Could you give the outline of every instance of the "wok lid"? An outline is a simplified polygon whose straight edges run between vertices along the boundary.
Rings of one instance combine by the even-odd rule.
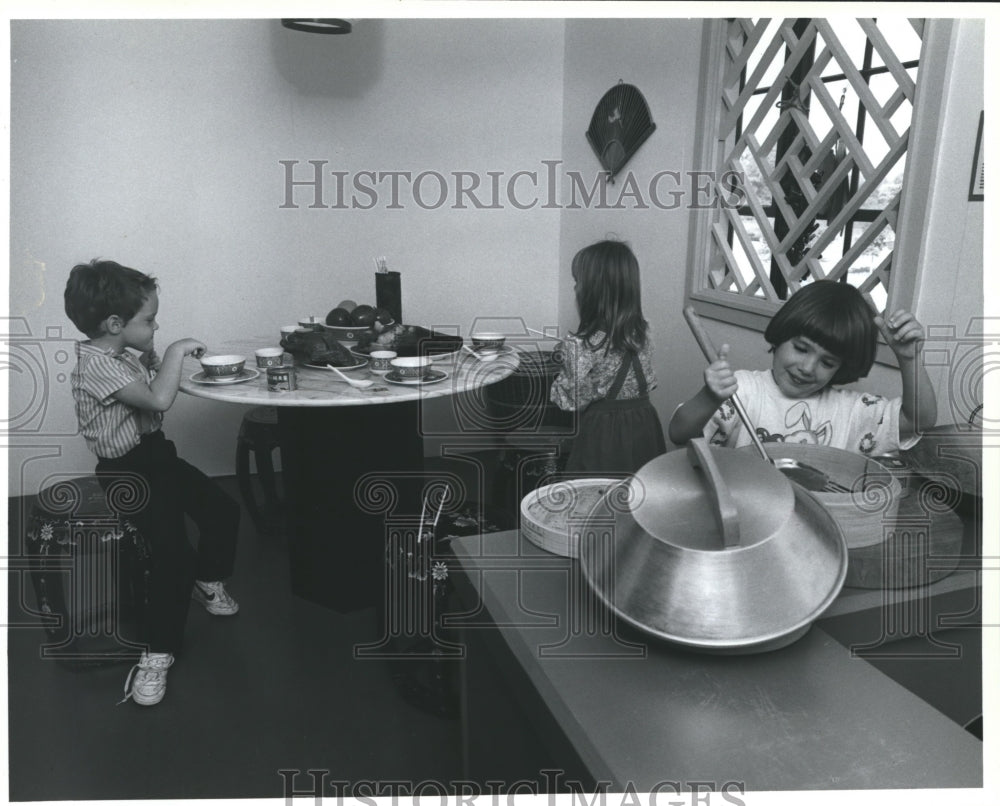
[[[590,587],[619,617],[648,633],[691,648],[722,653],[760,652],[785,646],[800,637],[836,597],[844,583],[848,560],[847,545],[837,524],[815,497],[753,454],[710,447],[701,439],[690,442],[688,450],[664,454],[647,463],[635,476],[608,491],[591,513],[579,541],[580,566]]]

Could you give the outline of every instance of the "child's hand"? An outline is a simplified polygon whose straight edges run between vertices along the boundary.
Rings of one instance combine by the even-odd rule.
[[[733,371],[727,359],[730,348],[728,344],[723,344],[719,352],[718,359],[707,367],[704,373],[705,382],[706,386],[719,403],[732,397],[738,391],[738,384]]]
[[[925,336],[923,327],[910,311],[900,309],[888,316],[876,316],[874,322],[882,334],[888,345],[899,359],[913,360]]]
[[[180,340],[171,344],[168,350],[173,349],[181,351],[183,356],[192,356],[199,359],[206,351],[206,346],[201,342],[195,339],[188,338]]]

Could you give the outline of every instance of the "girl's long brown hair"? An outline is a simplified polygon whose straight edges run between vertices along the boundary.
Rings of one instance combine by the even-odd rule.
[[[604,331],[605,337],[594,346],[598,348],[639,351],[646,345],[648,324],[642,314],[640,274],[638,262],[630,248],[622,242],[605,240],[584,248],[575,255],[572,262],[572,274],[576,282],[576,299],[580,322],[574,335],[587,341],[598,331]]]

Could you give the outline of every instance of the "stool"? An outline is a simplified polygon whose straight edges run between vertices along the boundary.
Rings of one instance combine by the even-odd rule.
[[[276,407],[262,406],[253,408],[244,416],[238,435],[235,466],[240,495],[258,531],[270,531],[254,496],[250,478],[249,459],[252,451],[257,472],[264,494],[264,503],[272,514],[281,510],[281,502],[276,489],[274,469],[271,454],[279,445]]]
[[[115,509],[116,492],[106,493],[96,476],[64,478],[41,490],[31,503],[25,523],[24,546],[40,617],[51,642],[42,648],[42,656],[67,661],[97,663],[126,661],[138,655],[145,617],[150,548],[126,512]]]

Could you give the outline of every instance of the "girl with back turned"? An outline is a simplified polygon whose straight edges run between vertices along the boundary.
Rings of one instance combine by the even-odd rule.
[[[667,449],[660,420],[647,395],[658,384],[652,365],[653,346],[648,323],[642,314],[639,264],[630,248],[624,243],[607,240],[590,245],[576,254],[571,264],[580,326],[562,343],[564,366],[550,389],[550,399],[563,410],[580,412],[578,430],[565,470],[570,473],[632,473]]]

